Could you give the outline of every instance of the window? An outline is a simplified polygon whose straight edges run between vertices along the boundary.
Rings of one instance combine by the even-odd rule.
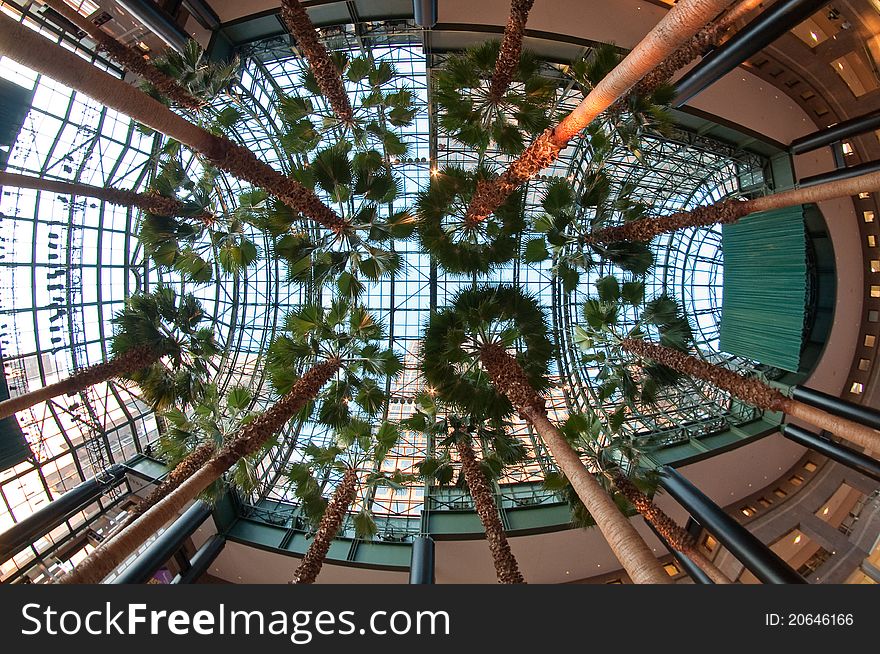
[[[872,273],[875,273],[880,272],[880,260],[871,260],[870,263],[870,268]]]
[[[873,298],[880,298],[880,285],[871,285],[870,290],[870,296]]]
[[[710,534],[706,534],[702,541],[702,545],[710,552],[714,550],[718,543],[716,539]]]
[[[851,395],[852,394],[860,394],[863,392],[863,388],[864,388],[862,383],[854,382],[853,383],[850,390]]]
[[[767,508],[771,506],[772,502],[768,499],[764,497],[761,497],[757,499],[757,503],[763,508]]]
[[[863,212],[863,218],[865,223],[870,223],[874,222],[874,218],[875,216],[874,211],[870,210],[867,210]]]
[[[752,507],[747,505],[740,508],[740,512],[747,517],[751,517],[758,511]]]
[[[784,498],[787,496],[787,492],[782,489],[778,487],[776,488],[775,488],[773,492],[776,496],[780,498]]]
[[[797,572],[803,576],[813,574],[829,557],[830,559],[832,553],[820,547],[819,550],[802,565],[798,568]]]
[[[788,480],[792,485],[797,486],[801,485],[804,481],[803,477],[802,477],[798,475],[794,475]]]
[[[860,358],[859,360],[858,369],[862,371],[868,371],[870,367],[870,359]]]
[[[804,465],[804,469],[811,473],[815,471],[817,469],[817,465],[811,461],[807,461]]]
[[[680,574],[681,572],[675,563],[670,562],[664,565],[665,570],[670,577],[674,577]]]
[[[876,338],[874,335],[869,334],[865,336],[864,343],[865,347],[869,347],[870,348],[874,347]]]
[[[867,237],[867,241],[868,247],[876,247],[876,237],[873,235],[868,235]]]

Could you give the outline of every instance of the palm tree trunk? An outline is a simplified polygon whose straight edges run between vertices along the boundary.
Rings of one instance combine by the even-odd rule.
[[[212,441],[203,444],[194,450],[178,464],[154,490],[138,502],[136,506],[132,509],[124,522],[124,526],[129,525],[165,497],[176,489],[206,464],[215,455],[216,447]]]
[[[134,191],[54,180],[0,171],[0,186],[5,187],[25,188],[74,196],[92,197],[117,206],[136,207],[146,212],[162,216],[181,216],[184,208],[184,203],[174,198],[167,197],[154,193],[139,193]],[[206,223],[212,222],[215,218],[212,214],[205,212],[192,217]]]
[[[473,448],[469,442],[457,441],[456,446],[461,460],[463,473],[478,515],[484,527],[499,582],[505,584],[520,584],[525,583],[516,559],[511,550],[498,513],[493,494],[479,465]]]
[[[337,233],[347,228],[347,223],[320,200],[314,192],[293,179],[285,176],[260,159],[248,149],[191,123],[132,86],[98,69],[74,54],[50,43],[43,37],[18,23],[4,14],[0,14],[0,54],[85,94],[102,104],[128,116],[141,123],[182,143],[203,156],[216,167],[265,190],[308,218]]]
[[[321,570],[331,544],[338,532],[351,505],[356,498],[357,486],[357,472],[355,468],[347,468],[341,481],[334,492],[332,497],[325,510],[316,533],[300,564],[295,570],[292,583],[297,584],[313,584]]]
[[[96,384],[115,378],[126,376],[151,365],[159,359],[160,355],[159,351],[148,346],[134,347],[122,354],[116,356],[105,362],[88,367],[59,382],[44,387],[0,402],[0,418],[4,418],[60,395],[71,394],[83,391]]]
[[[198,112],[204,105],[204,101],[197,99],[179,85],[176,80],[169,77],[143,58],[142,54],[120,43],[102,29],[74,10],[62,0],[43,0],[49,6],[89,35],[97,43],[98,49],[105,52],[116,62],[124,68],[144,78],[164,96],[180,106]]]
[[[613,482],[618,489],[636,509],[657,531],[672,548],[686,556],[692,561],[716,584],[730,584],[731,580],[698,550],[693,539],[689,534],[658,507],[631,481],[622,475],[618,474],[613,476]]]
[[[659,87],[669,81],[675,73],[703,54],[711,47],[716,46],[727,31],[735,22],[758,6],[764,0],[743,0],[739,4],[723,15],[702,28],[682,46],[641,79],[635,86],[614,103],[608,112],[612,114],[618,114],[625,110],[632,96],[637,95],[644,97],[649,96]]]
[[[468,218],[473,221],[482,220],[491,213],[519,186],[555,161],[568,142],[649,72],[670,56],[685,42],[730,4],[731,0],[681,0],[668,13],[634,49],[587,96],[583,101],[554,128],[548,129],[533,142],[515,162],[497,179],[479,186],[468,209]]]
[[[741,2],[731,8],[728,12],[724,14],[720,20],[725,29],[730,27],[736,22],[743,18],[750,13],[766,0],[741,0]]]
[[[515,408],[534,428],[550,451],[554,459],[593,518],[618,560],[635,583],[670,583],[670,579],[627,517],[622,514],[612,499],[585,465],[577,453],[548,418],[544,404],[544,399],[533,390],[518,362],[499,346],[490,344],[482,346],[480,359],[497,390],[507,396]]]
[[[508,89],[521,58],[523,36],[529,12],[534,4],[534,0],[512,0],[509,15],[492,78],[489,93],[489,102],[498,103]]]
[[[103,543],[58,582],[66,584],[81,583],[99,583],[155,532],[178,515],[183,508],[220,477],[242,457],[255,453],[295,415],[316,396],[325,383],[339,370],[341,363],[338,358],[317,365],[311,369],[296,382],[290,391],[268,410],[246,425],[212,458],[200,469],[176,489],[111,539]]]
[[[880,432],[864,425],[828,413],[820,409],[806,405],[785,395],[757,379],[744,377],[732,371],[707,362],[697,357],[646,340],[624,338],[621,347],[643,359],[649,359],[695,378],[705,381],[758,408],[784,413],[792,417],[801,419],[859,445],[870,451],[880,451]]]
[[[350,124],[354,122],[354,113],[339,70],[331,58],[327,49],[318,39],[315,27],[298,0],[281,0],[281,18],[295,38],[299,47],[307,60],[324,97],[328,100],[334,112],[343,123]]]
[[[799,189],[792,189],[745,201],[730,199],[688,211],[679,212],[666,216],[639,219],[622,225],[600,229],[586,237],[584,243],[608,243],[624,241],[640,241],[649,242],[658,235],[688,228],[707,227],[716,224],[731,224],[748,214],[774,210],[792,206],[821,202],[827,200],[856,195],[860,193],[880,190],[880,172],[872,172],[847,179],[830,181]]]

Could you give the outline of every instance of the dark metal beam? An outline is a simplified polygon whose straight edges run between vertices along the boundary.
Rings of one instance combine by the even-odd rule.
[[[71,515],[102,495],[104,491],[124,478],[126,469],[122,464],[116,464],[105,470],[101,475],[83,482],[53,501],[43,508],[22,520],[0,535],[0,562],[8,560],[18,552],[59,525]]]
[[[844,139],[859,135],[872,130],[880,128],[880,109],[865,115],[841,122],[798,138],[791,142],[789,149],[792,155],[808,152]]]
[[[880,462],[864,454],[846,446],[806,430],[790,424],[786,424],[781,427],[782,434],[790,440],[817,452],[879,482],[880,482]]]
[[[780,0],[760,14],[721,46],[706,56],[676,83],[677,95],[672,103],[674,107],[679,107],[764,48],[827,4],[830,0]]]
[[[857,165],[839,169],[803,178],[798,181],[798,187],[807,187],[826,182],[847,179],[880,170],[880,160],[877,160]]]
[[[219,17],[213,9],[203,0],[182,0],[182,5],[202,27],[211,31],[216,31],[220,26],[220,21]]]
[[[645,524],[651,529],[663,545],[672,555],[681,568],[693,580],[695,584],[715,584],[689,557],[684,554],[675,550],[656,528],[646,519]]]
[[[435,584],[435,569],[434,542],[432,538],[428,537],[418,537],[413,540],[412,548],[409,584]]]
[[[149,580],[156,571],[160,567],[173,556],[183,543],[211,514],[211,507],[203,501],[197,501],[162,533],[158,538],[110,583],[115,584],[142,584]]]
[[[793,399],[819,408],[827,412],[875,429],[880,430],[880,411],[867,406],[855,404],[838,397],[798,385],[792,387],[792,395]]]
[[[191,584],[196,583],[201,576],[206,573],[211,565],[223,549],[227,541],[224,535],[216,534],[210,539],[197,551],[189,562],[189,568],[175,577],[171,584]]]
[[[706,496],[689,481],[676,471],[668,466],[662,466],[659,470],[660,474],[659,481],[661,487],[665,490],[709,531],[763,583],[780,584],[807,583],[804,579],[766,545]]]
[[[147,28],[177,51],[182,52],[190,36],[165,13],[149,0],[115,0],[121,6]]]
[[[413,0],[413,4],[415,23],[421,27],[426,28],[432,28],[437,22],[438,11],[437,6],[437,0]]]

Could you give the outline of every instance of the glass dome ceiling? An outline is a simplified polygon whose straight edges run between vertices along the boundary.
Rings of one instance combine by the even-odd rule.
[[[92,200],[6,187],[0,197],[0,260],[5,271],[0,282],[0,334],[7,378],[19,392],[55,381],[75,369],[100,361],[107,355],[110,319],[129,294],[164,283],[181,286],[181,280],[146,261],[136,237],[138,213]],[[159,425],[151,410],[137,396],[137,388],[111,381],[76,397],[63,396],[18,415],[38,464],[27,462],[0,473],[0,531],[108,465],[142,453],[159,435]],[[33,106],[8,160],[8,171],[121,188],[145,188],[151,174],[150,160],[161,145],[160,137],[142,131],[124,117],[86,97],[1,59],[0,74],[34,91]],[[760,157],[678,128],[667,135],[646,137],[640,158],[621,146],[613,151],[608,172],[614,193],[630,193],[657,215],[690,208],[763,186],[765,163]],[[476,156],[437,128],[428,81],[444,56],[424,52],[420,31],[407,23],[344,25],[324,31],[329,47],[359,55],[366,47],[375,59],[394,64],[398,85],[412,89],[418,111],[412,125],[403,131],[409,152],[391,162],[401,189],[390,210],[413,207],[417,193],[428,186],[432,171],[452,163],[473,167]],[[224,353],[213,362],[219,387],[245,384],[254,391],[258,408],[276,399],[261,373],[261,358],[288,312],[306,299],[302,285],[289,282],[284,263],[262,256],[257,266],[209,284],[190,286],[213,316]],[[387,419],[398,420],[412,413],[412,398],[424,388],[418,373],[420,333],[432,309],[444,306],[475,279],[444,274],[412,239],[393,242],[404,263],[400,274],[367,286],[361,299],[387,325],[389,344],[404,358],[405,370],[391,385]],[[593,292],[595,279],[620,270],[605,262],[582,275],[575,291],[567,294],[547,263],[530,264],[514,261],[478,281],[516,283],[539,298],[549,314],[558,349],[549,404],[558,419],[588,405],[601,412],[614,412],[615,400],[598,401],[595,366],[584,362],[569,338],[584,300]],[[719,228],[669,234],[654,241],[655,264],[645,279],[648,297],[664,291],[684,302],[702,355],[743,369],[752,365],[718,352],[722,267]],[[279,121],[277,98],[307,94],[300,81],[305,66],[284,37],[248,45],[241,53],[241,71],[231,97],[216,101],[216,109],[234,105],[244,117],[232,130],[233,136],[275,167],[288,172],[288,160],[275,145]],[[623,430],[654,444],[672,443],[750,419],[756,415],[718,390],[695,382],[670,392],[649,412],[628,412]],[[294,502],[284,470],[308,442],[329,442],[334,434],[317,423],[296,424],[261,464],[259,497]],[[381,489],[370,500],[381,531],[418,531],[418,517],[425,500],[425,487],[419,482],[401,490]],[[530,452],[529,459],[502,479],[502,497],[526,494],[538,503],[552,497],[539,483],[553,463],[524,423],[514,425]],[[553,177],[568,177],[577,189],[591,161],[586,144],[568,148],[558,162],[526,187],[526,212],[539,215],[542,196]],[[383,468],[409,472],[428,446],[420,435],[407,431]],[[546,74],[560,79],[558,106],[573,107],[582,95],[563,80],[558,66],[546,66]],[[244,185],[226,175],[217,190],[223,207],[235,206]],[[264,254],[273,246],[256,229],[250,235]],[[491,150],[486,159],[498,169],[510,159]],[[198,162],[184,161],[195,172]],[[533,235],[521,234],[523,246]]]

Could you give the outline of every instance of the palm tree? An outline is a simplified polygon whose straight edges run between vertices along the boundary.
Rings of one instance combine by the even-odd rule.
[[[340,72],[324,45],[318,39],[316,29],[298,0],[281,0],[281,16],[284,23],[296,39],[298,46],[307,60],[322,94],[330,104],[339,120],[344,123],[353,123],[354,113],[342,80]]]
[[[152,66],[173,80],[188,93],[202,103],[202,112],[211,112],[209,102],[228,89],[232,82],[239,65],[237,56],[228,62],[216,62],[208,60],[205,52],[195,40],[190,39],[186,42],[183,52],[178,52],[170,48],[152,60]],[[144,90],[154,98],[162,100],[162,94],[148,79],[143,86]]]
[[[358,496],[359,487],[363,494],[360,502],[363,509],[352,519],[356,538],[369,538],[377,534],[377,526],[368,506],[369,490],[383,484],[398,489],[412,479],[396,470],[390,473],[380,470],[382,463],[397,444],[400,434],[399,429],[391,423],[383,422],[373,435],[371,423],[354,417],[349,423],[337,430],[337,443],[324,448],[311,443],[304,448],[305,460],[291,465],[289,472],[307,519],[317,525],[312,541],[293,575],[292,584],[313,584],[322,568],[331,544]],[[322,496],[317,475],[326,477],[330,471],[342,472],[342,476],[328,502]]]
[[[803,420],[820,429],[829,431],[870,451],[880,451],[880,432],[869,427],[834,415],[786,396],[759,379],[749,378],[696,357],[648,340],[630,337],[621,341],[621,347],[647,361],[652,361],[692,377],[705,381],[758,408],[769,411],[783,412],[790,417]]]
[[[665,216],[645,218],[620,225],[596,230],[586,238],[592,243],[651,241],[657,235],[688,228],[705,227],[717,224],[732,224],[749,214],[774,210],[786,207],[820,202],[831,199],[856,195],[861,192],[880,191],[880,172],[872,172],[846,179],[830,181],[803,188],[789,190],[748,200],[728,199],[689,211],[682,211]]]
[[[443,129],[459,141],[477,150],[481,159],[492,142],[504,154],[517,155],[523,151],[527,140],[549,127],[551,107],[556,95],[556,82],[540,75],[540,61],[531,53],[517,53],[515,59],[508,59],[512,52],[499,49],[498,41],[489,41],[449,57],[437,74],[435,96],[439,107],[438,122]],[[507,72],[503,73],[507,80],[496,77],[498,66],[503,64]]]
[[[467,171],[457,166],[447,166],[431,177],[429,188],[419,194],[417,202],[417,232],[422,248],[433,255],[437,261],[447,272],[455,274],[486,274],[493,268],[515,258],[518,237],[525,225],[523,214],[523,197],[521,193],[512,194],[487,220],[472,221],[466,216],[465,209],[470,199],[482,183],[489,179],[489,172],[482,166],[473,171]]]
[[[571,414],[560,430],[569,442],[581,452],[598,472],[599,481],[604,484],[609,493],[621,495],[627,503],[637,510],[655,529],[672,548],[688,557],[716,583],[726,584],[731,582],[697,547],[693,538],[658,507],[654,504],[646,493],[654,494],[657,490],[657,474],[652,470],[646,470],[639,465],[640,450],[633,446],[631,439],[621,434],[622,414],[616,413],[603,422],[595,410],[590,409],[583,413]],[[593,523],[591,517],[572,492],[567,480],[550,474],[544,485],[553,490],[561,491],[571,503],[573,520],[581,526],[588,526]]]
[[[586,135],[591,146],[590,169],[600,173],[606,165],[605,159],[612,151],[610,145],[616,139],[643,163],[641,139],[648,131],[665,135],[674,121],[669,111],[669,106],[674,97],[674,90],[671,86],[656,84],[646,88],[640,81],[588,126]],[[564,68],[564,72],[586,96],[623,60],[624,56],[616,46],[609,44],[594,46],[587,55]]]
[[[160,268],[173,268],[186,279],[198,283],[206,283],[212,281],[215,255],[221,272],[235,275],[256,263],[259,257],[259,251],[255,243],[245,235],[246,222],[250,217],[254,192],[245,192],[239,195],[236,210],[218,213],[213,210],[218,182],[216,169],[207,166],[198,180],[191,180],[178,160],[172,158],[163,162],[152,183],[152,188],[163,196],[186,197],[177,216],[164,216],[149,212],[144,215],[139,224],[138,238],[147,253]],[[265,198],[256,194],[259,202]],[[193,220],[192,216],[205,218]]]
[[[425,433],[441,450],[440,456],[428,456],[418,466],[421,475],[441,485],[450,483],[454,475],[452,451],[457,453],[461,466],[458,484],[465,483],[474,503],[475,509],[485,531],[499,583],[508,584],[525,583],[516,559],[511,550],[498,512],[490,482],[500,476],[505,466],[522,461],[526,456],[525,445],[507,432],[508,424],[500,421],[482,421],[474,417],[467,418],[440,408],[432,395],[423,393],[415,398],[417,413],[400,423],[402,427]],[[475,443],[491,453],[480,461],[475,451]]]
[[[143,58],[143,54],[120,43],[98,26],[73,9],[63,0],[45,0],[45,3],[96,41],[98,49],[107,53],[113,60],[124,68],[144,78],[156,92],[182,107],[194,111],[198,111],[205,105],[205,99],[196,98],[190,90],[181,86],[174,77],[161,70]],[[195,41],[190,41],[191,47],[200,48]]]
[[[224,443],[214,456],[176,489],[111,539],[92,552],[62,583],[98,583],[134,550],[241,459],[258,453],[296,414],[305,419],[314,411],[322,423],[339,428],[350,423],[353,409],[367,416],[377,416],[387,400],[377,380],[396,375],[402,368],[402,362],[393,351],[379,349],[384,336],[382,326],[362,307],[339,299],[328,310],[318,305],[307,305],[289,315],[286,321],[287,333],[273,340],[267,356],[266,371],[281,399],[261,415],[250,421]],[[337,377],[325,393],[319,396],[320,391],[333,377]],[[296,371],[307,368],[307,372],[300,378]]]
[[[636,47],[587,96],[578,106],[555,126],[546,130],[529,145],[520,157],[510,165],[504,173],[492,182],[482,186],[473,197],[467,214],[474,220],[483,219],[495,210],[513,190],[554,162],[570,140],[585,128],[588,124],[674,51],[729,4],[729,0],[683,0],[672,7],[668,13]]]
[[[341,295],[355,301],[364,287],[361,279],[377,282],[400,270],[402,263],[399,253],[381,247],[381,243],[391,240],[397,227],[413,221],[408,211],[393,212],[386,218],[381,216],[381,205],[390,206],[399,192],[398,182],[386,165],[381,153],[372,149],[352,153],[352,145],[344,140],[316,153],[307,167],[301,171],[300,177],[307,188],[318,188],[330,198],[348,227],[344,230],[319,234],[291,231],[296,229],[296,217],[282,207],[275,207],[254,224],[276,238],[274,249],[276,256],[286,261],[290,278],[301,282],[312,281],[317,287],[333,279]]]
[[[412,90],[400,85],[396,68],[388,61],[376,61],[370,53],[349,60],[339,59],[355,100],[351,122],[342,122],[336,114],[310,98],[281,95],[275,105],[282,122],[282,133],[278,140],[282,149],[291,159],[293,167],[303,167],[303,157],[325,143],[335,144],[344,140],[353,142],[357,150],[378,149],[384,153],[384,161],[387,166],[407,153],[407,145],[393,129],[411,125],[417,112]],[[301,79],[302,89],[318,96],[323,92],[313,74],[308,70]]]
[[[549,419],[541,391],[548,386],[546,375],[553,348],[548,338],[544,314],[535,300],[514,287],[501,286],[468,289],[459,293],[451,307],[433,314],[425,332],[423,365],[426,381],[434,387],[440,397],[468,410],[477,410],[489,417],[502,417],[515,409],[535,429],[585,505],[617,558],[636,583],[668,583],[669,579],[641,537],[586,467],[578,454]],[[518,345],[518,354],[514,357],[507,350]],[[487,377],[492,386],[486,387]]]
[[[716,584],[731,584],[730,579],[722,572],[702,553],[691,535],[682,528],[655,504],[651,500],[639,487],[636,483],[621,473],[612,476],[612,482],[617,489],[627,500],[657,531],[671,547],[690,559],[697,566]]]
[[[522,40],[529,12],[534,4],[534,0],[512,0],[508,19],[492,76],[489,98],[491,102],[497,103],[509,87],[516,73],[522,51]]]
[[[158,409],[182,400],[188,403],[196,397],[208,374],[208,361],[217,351],[212,328],[198,326],[207,317],[201,305],[193,295],[187,294],[179,298],[171,288],[161,287],[151,293],[130,296],[125,307],[112,319],[116,327],[111,346],[113,356],[108,361],[91,366],[75,373],[66,379],[31,392],[0,402],[0,417],[6,417],[59,395],[81,392],[93,385],[116,378],[134,381],[140,387],[143,398]]]
[[[312,402],[323,386],[338,370],[341,364],[338,359],[329,359],[314,366],[290,386],[290,390],[268,410],[249,422],[238,432],[201,468],[155,505],[109,540],[104,542],[57,583],[67,584],[100,582],[153,534],[178,515],[183,508],[218,479],[242,458],[258,452],[293,417],[299,413]]]
[[[534,220],[533,231],[542,234],[525,243],[522,255],[524,263],[532,264],[551,259],[553,273],[559,277],[566,292],[572,292],[579,284],[581,270],[588,271],[601,261],[608,261],[637,276],[644,275],[654,263],[654,256],[647,244],[636,242],[599,243],[591,241],[589,228],[593,228],[618,215],[625,220],[641,213],[643,207],[625,197],[611,201],[610,182],[601,169],[584,174],[584,192],[578,200],[570,183],[563,178],[551,181],[542,199],[542,207],[545,213]]]
[[[246,148],[189,122],[137,89],[91,65],[77,56],[57,46],[50,45],[42,36],[24,27],[4,14],[0,18],[0,54],[88,95],[100,103],[180,142],[203,156],[214,166],[267,191],[305,216],[331,230],[340,231],[346,227],[345,222],[313,193],[296,180],[277,171]]]
[[[614,103],[609,112],[618,113],[626,109],[637,96],[649,96],[657,92],[662,86],[666,85],[676,72],[704,54],[708,50],[717,45],[726,32],[741,18],[749,13],[760,4],[763,0],[741,0],[741,2],[702,28],[672,54],[646,75],[630,90]],[[670,86],[669,90],[674,92],[674,87]]]
[[[223,395],[219,394],[215,384],[208,384],[202,396],[189,413],[177,407],[162,412],[161,417],[170,425],[160,438],[155,452],[157,456],[165,461],[172,469],[159,485],[137,503],[133,509],[129,510],[123,526],[130,524],[166,496],[177,488],[206,464],[230,437],[256,416],[246,411],[253,403],[253,394],[245,387],[235,386]],[[233,486],[245,495],[249,493],[257,486],[253,466],[260,457],[259,452],[237,460],[230,478]],[[216,502],[224,491],[224,485],[215,483],[207,492],[211,501]],[[263,444],[263,451],[272,443]]]
[[[353,414],[359,414],[374,418],[380,414],[387,399],[381,381],[398,374],[402,368],[402,361],[392,349],[381,349],[379,345],[385,336],[382,326],[365,308],[343,299],[335,299],[328,308],[316,304],[307,304],[293,311],[286,317],[285,332],[274,340],[267,354],[266,371],[275,390],[283,395],[295,380],[294,371],[311,361],[332,360],[338,362],[336,377],[321,396],[315,413],[319,422],[337,429],[349,423]]]
[[[146,212],[161,216],[173,216],[190,215],[194,218],[203,222],[210,222],[214,215],[207,211],[200,211],[193,215],[190,207],[176,198],[162,195],[154,191],[143,193],[110,187],[101,187],[79,183],[62,181],[17,174],[0,170],[0,186],[6,187],[23,188],[75,196],[93,197],[102,201],[119,206],[136,207]]]
[[[603,280],[599,299],[589,299],[584,306],[585,326],[576,326],[574,340],[583,350],[592,351],[597,344],[604,344],[608,352],[605,359],[611,362],[609,369],[626,371],[616,374],[617,378],[632,381],[634,377],[627,369],[626,358],[634,356],[646,379],[653,379],[657,385],[677,382],[682,374],[705,381],[762,410],[778,412],[803,420],[872,451],[880,450],[880,432],[790,398],[757,378],[750,378],[687,353],[692,341],[692,330],[676,301],[664,295],[646,303],[635,326],[623,332],[617,329],[620,293],[616,278],[610,277]],[[659,343],[645,337],[655,330],[659,335]],[[625,386],[624,382],[616,382],[613,374],[610,378],[616,388]],[[650,394],[656,395],[656,386]],[[631,301],[634,306],[641,301]]]

